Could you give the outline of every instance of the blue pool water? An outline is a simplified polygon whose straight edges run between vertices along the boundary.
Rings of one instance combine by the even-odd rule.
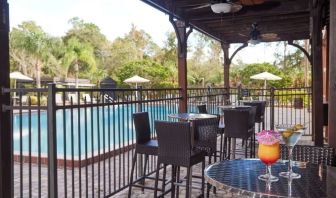
[[[79,153],[83,158],[87,150],[89,158],[93,152],[96,156],[99,150],[102,155],[104,148],[106,153],[110,144],[111,152],[113,149],[127,145],[135,139],[132,117],[132,113],[135,112],[135,106],[127,105],[129,106],[110,106],[110,112],[107,107],[99,107],[80,109],[78,115],[78,109],[73,109],[72,114],[70,109],[62,110],[58,110],[56,113],[57,139],[57,158],[64,158],[64,137],[66,140],[65,144],[66,158],[71,158],[73,152],[73,157],[78,158]],[[22,116],[18,114],[13,114],[13,125],[14,153],[19,155],[21,142],[23,155],[28,155],[30,145],[31,149],[32,155],[38,156],[38,137],[40,136],[41,142],[40,146],[41,156],[47,156],[48,149],[47,132],[47,112],[40,112],[40,126],[38,123],[38,116],[37,112],[32,112],[30,119],[28,113],[23,113]],[[167,119],[167,115],[177,111],[177,107],[172,107],[168,108],[161,106],[145,107],[145,110],[150,112],[150,120],[157,119]],[[20,134],[20,129],[22,125],[22,134]],[[40,127],[40,135],[38,132],[38,127]],[[31,144],[28,143],[31,136]]]

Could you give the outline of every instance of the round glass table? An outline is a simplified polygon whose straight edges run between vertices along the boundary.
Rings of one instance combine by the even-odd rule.
[[[265,166],[259,159],[246,159],[244,160],[240,159],[238,160],[229,160],[216,163],[208,166],[205,170],[205,177],[206,181],[217,188],[231,191],[241,195],[245,195],[251,197],[260,197],[264,196],[269,197],[329,197],[336,197],[336,167],[325,166],[312,164],[308,162],[305,166],[293,167],[294,172],[301,174],[301,178],[289,180],[280,176],[278,182],[267,183],[258,179],[258,175],[265,174]],[[273,165],[272,166],[272,174],[278,176],[280,171],[286,171],[287,167],[285,162],[280,161]]]
[[[217,118],[217,116],[212,114],[207,114],[191,113],[178,113],[176,114],[169,114],[168,117],[178,119],[189,121],[191,121],[199,119],[204,119]]]

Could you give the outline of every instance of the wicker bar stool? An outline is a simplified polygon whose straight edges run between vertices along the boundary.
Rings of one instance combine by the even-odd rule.
[[[211,119],[205,119],[195,120],[193,123],[195,134],[195,139],[194,150],[199,151],[204,151],[208,157],[208,163],[211,164],[212,162],[212,157],[214,157],[214,162],[216,162],[217,139],[219,118],[213,118]],[[207,190],[206,197],[209,197],[209,194],[211,186],[210,184],[207,184]],[[217,193],[216,192],[214,188],[214,193]]]
[[[154,197],[157,197],[157,192],[159,172],[158,169],[161,164],[168,165],[172,165],[172,183],[170,191],[173,197],[175,197],[175,188],[177,180],[177,171],[178,167],[187,167],[186,188],[186,197],[189,198],[190,196],[190,189],[191,167],[194,165],[202,162],[202,183],[201,188],[203,197],[204,193],[204,179],[205,157],[205,153],[202,151],[193,151],[191,143],[191,131],[190,123],[186,122],[175,122],[159,121],[155,121],[155,126],[157,134],[159,149],[157,168],[156,175]]]
[[[220,119],[219,119],[218,120],[217,127],[218,125],[217,135],[220,136],[220,151],[219,149],[220,156],[220,160],[223,160],[225,157],[225,149],[224,151],[225,146],[224,143],[226,140],[224,136],[224,124],[222,127],[219,122],[220,122]],[[197,108],[198,108],[198,112],[201,113],[208,114],[208,112],[206,106],[207,105],[198,105]],[[214,144],[217,145],[217,142]],[[218,119],[219,117],[219,115],[218,114]]]
[[[146,175],[146,171],[148,160],[148,156],[151,155],[157,156],[158,154],[158,144],[157,140],[152,140],[150,136],[150,128],[148,112],[141,112],[139,113],[134,113],[133,115],[133,119],[135,128],[136,136],[136,140],[135,151],[132,162],[132,167],[131,171],[129,188],[128,197],[130,198],[131,196],[132,186],[142,188],[142,190],[147,189],[155,190],[153,187],[136,184],[141,181],[143,185],[144,183],[146,178],[151,179],[155,179],[155,178],[147,176]],[[143,169],[143,175],[139,178],[134,181],[133,180],[134,171],[137,160],[137,156],[138,154],[143,155],[145,155],[145,163]],[[164,191],[165,190],[166,178],[165,179],[166,173],[166,166],[164,166],[163,169],[162,189],[160,189],[160,191]]]
[[[249,157],[248,156],[248,147],[247,140],[250,139],[250,157],[253,157],[255,154],[254,128],[256,109],[256,107],[252,106],[248,108],[242,108],[224,109],[225,136],[226,137],[228,138],[228,143],[224,144],[227,145],[228,157],[230,160],[231,152],[231,138],[235,138],[242,139],[242,141],[246,142],[245,151],[245,158]]]
[[[321,147],[305,145],[296,145],[293,149],[292,154],[293,160],[296,161],[302,161],[317,164],[332,166],[336,166],[336,152],[334,148],[330,147]],[[281,155],[281,159],[287,160],[288,158],[288,149],[286,145],[282,144],[280,145]]]
[[[255,122],[258,123],[258,130],[260,131],[265,129],[265,115],[266,101],[249,101],[251,102],[244,101],[243,104],[246,105],[251,106],[255,106],[257,107],[256,112]]]

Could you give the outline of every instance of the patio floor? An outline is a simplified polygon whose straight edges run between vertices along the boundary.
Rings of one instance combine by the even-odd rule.
[[[122,176],[120,180],[113,180],[113,178],[109,184],[108,173],[108,159],[105,163],[105,173],[104,175],[103,162],[94,164],[94,174],[92,174],[92,165],[88,165],[88,196],[91,197],[94,193],[95,197],[103,196],[104,191],[103,180],[105,175],[106,182],[105,188],[108,195],[110,189],[114,192],[114,188],[126,184],[129,177],[127,171],[125,171],[125,177]],[[81,191],[82,197],[86,197],[85,167],[81,168],[82,169],[76,168],[72,172],[70,168],[67,169],[67,195],[65,194],[64,185],[64,168],[58,168],[58,187],[59,197],[79,197],[79,180],[79,170],[81,170]],[[29,163],[24,163],[22,167],[22,177],[23,181],[22,190],[22,196],[20,194],[20,163],[14,161],[14,197],[25,197],[29,197]],[[31,181],[32,197],[38,197],[38,168],[37,164],[31,164]],[[41,197],[47,197],[47,189],[48,181],[47,177],[48,173],[46,165],[41,165]],[[153,197],[153,190],[146,190],[143,194],[140,188],[132,188],[132,197],[146,198]],[[243,196],[238,196],[237,194],[222,190],[218,190],[216,195],[211,192],[210,197],[245,197]],[[308,145],[312,144],[310,136],[304,136],[299,143]],[[127,197],[128,192],[128,188],[111,197]],[[201,165],[196,165],[193,169],[193,174],[201,175]],[[201,191],[196,189],[192,191],[192,197],[197,197]],[[185,190],[182,186],[180,189],[180,197],[184,197]],[[154,186],[154,181],[150,180],[146,180],[146,185]],[[170,178],[171,167],[169,166],[167,170],[167,178]],[[72,174],[74,175],[74,195],[72,191]],[[181,177],[186,176],[186,171],[181,168]],[[237,147],[241,149],[241,142],[237,140]],[[100,180],[98,180],[98,166],[100,166]],[[92,191],[92,177],[94,177],[94,187]],[[131,153],[126,153],[125,156],[131,157]],[[116,170],[119,170],[118,160],[117,162]],[[125,161],[125,166],[128,167],[127,160]],[[100,181],[100,188],[98,188],[98,181]],[[166,189],[170,189],[170,185],[167,185]],[[236,159],[242,156],[236,155]],[[112,175],[114,170],[111,169]],[[197,179],[192,180],[197,182]]]

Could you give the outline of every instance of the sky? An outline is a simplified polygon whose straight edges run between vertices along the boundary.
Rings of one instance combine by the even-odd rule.
[[[86,22],[90,22],[96,24],[104,35],[111,41],[117,37],[121,37],[127,33],[130,29],[133,23],[140,29],[142,29],[150,35],[156,43],[162,46],[166,33],[174,30],[169,21],[169,16],[155,9],[139,0],[54,0],[8,0],[10,8],[10,27],[15,27],[24,21],[33,20],[48,33],[54,36],[63,36],[70,27],[68,20],[74,17],[78,17],[82,19]],[[274,59],[273,55],[275,51],[275,46],[267,46],[263,44],[245,48],[237,54],[233,62],[240,58],[244,63],[265,62],[273,63]],[[235,46],[232,46],[230,52],[232,53]]]

